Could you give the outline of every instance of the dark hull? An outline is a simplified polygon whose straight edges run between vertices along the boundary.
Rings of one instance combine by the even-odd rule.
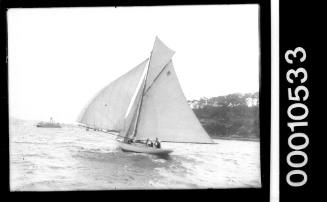
[[[39,123],[35,126],[37,127],[46,128],[60,128],[62,127],[58,124],[48,123]]]

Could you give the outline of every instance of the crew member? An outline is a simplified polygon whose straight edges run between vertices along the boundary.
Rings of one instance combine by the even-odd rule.
[[[156,138],[155,143],[154,144],[156,148],[161,148],[161,145],[157,137]]]

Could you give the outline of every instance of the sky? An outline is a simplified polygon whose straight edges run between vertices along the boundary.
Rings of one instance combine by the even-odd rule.
[[[52,117],[59,122],[75,122],[80,112],[85,105],[99,90],[149,57],[156,35],[168,46],[176,52],[173,58],[174,67],[185,96],[189,100],[224,95],[232,93],[246,93],[259,91],[259,6],[255,4],[246,5],[173,6],[133,7],[62,8],[8,9],[8,55],[9,89],[9,115],[18,118],[32,120],[48,120]]]

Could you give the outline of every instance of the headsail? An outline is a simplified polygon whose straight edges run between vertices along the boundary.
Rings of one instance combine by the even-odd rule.
[[[131,100],[135,92],[139,82],[144,72],[144,70],[147,65],[148,59],[147,59],[134,68],[111,83],[99,92],[86,106],[82,111],[77,121],[87,125],[93,127],[110,130],[114,130],[119,131],[123,129],[124,125],[124,117]]]
[[[138,116],[140,111],[138,110],[140,109],[142,96],[143,90],[145,83],[145,79],[146,78],[142,77],[143,78],[136,89],[136,91],[134,95],[126,112],[124,119],[124,126],[120,134],[121,137],[125,137],[132,138],[132,137],[134,134],[136,127]]]
[[[156,37],[150,59],[149,65],[149,69],[146,82],[146,90],[150,87],[156,78],[160,73],[165,65],[170,61],[175,52],[169,48],[157,37]]]
[[[170,60],[166,66],[153,83],[151,87],[145,94],[143,98],[143,102],[140,113],[140,118],[137,130],[136,139],[154,139],[158,137],[160,141],[184,142],[201,143],[213,143],[212,139],[210,138],[189,106],[183,93],[171,60]],[[149,69],[149,74],[153,69]]]

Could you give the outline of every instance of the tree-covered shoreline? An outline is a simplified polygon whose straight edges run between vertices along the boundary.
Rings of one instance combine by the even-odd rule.
[[[209,98],[204,97],[197,100],[192,100],[188,102],[199,120],[204,128],[207,132],[212,138],[230,139],[251,140],[259,140],[260,136],[259,125],[259,93],[258,92],[254,93],[249,93],[243,94],[237,93],[231,94],[224,96],[220,96]]]

